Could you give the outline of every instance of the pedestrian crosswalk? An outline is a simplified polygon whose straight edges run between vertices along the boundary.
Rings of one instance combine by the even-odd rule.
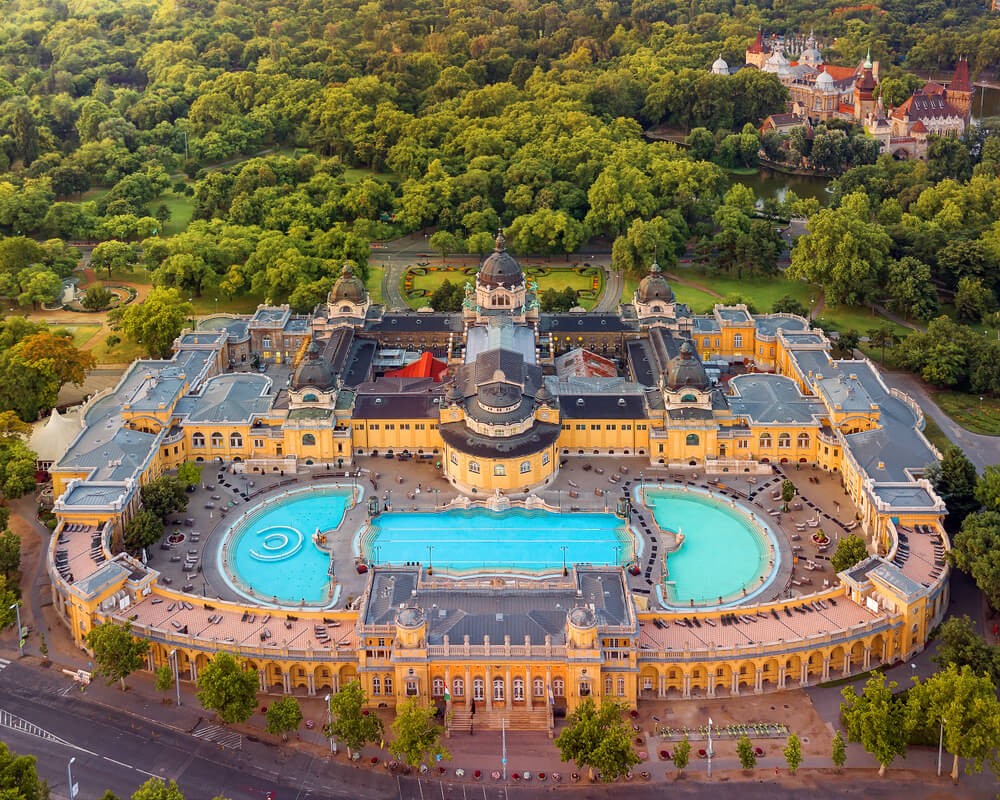
[[[18,731],[25,734],[60,744],[68,745],[69,743],[40,727],[22,718],[12,714],[6,710],[0,709],[0,727]]]
[[[201,723],[191,732],[195,737],[202,738],[215,743],[224,748],[234,750],[242,750],[242,735],[231,731],[224,727],[219,725]]]

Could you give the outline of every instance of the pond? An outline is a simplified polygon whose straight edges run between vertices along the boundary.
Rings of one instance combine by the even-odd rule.
[[[780,202],[784,200],[789,190],[793,191],[798,198],[815,198],[824,205],[828,203],[831,195],[827,190],[830,181],[828,177],[793,175],[762,168],[758,172],[751,174],[734,174],[730,176],[732,183],[742,183],[754,191],[759,205],[766,199],[772,199]]]

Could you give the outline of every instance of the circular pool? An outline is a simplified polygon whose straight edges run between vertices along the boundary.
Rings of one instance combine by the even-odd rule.
[[[643,493],[645,501],[661,529],[684,535],[678,550],[667,554],[663,598],[667,604],[683,607],[729,604],[751,598],[768,587],[777,571],[778,554],[777,539],[768,524],[751,512],[746,512],[729,500],[692,490],[646,487]]]
[[[276,601],[283,604],[324,604],[330,600],[330,554],[312,541],[315,530],[326,532],[336,528],[341,524],[352,495],[351,488],[329,487],[308,487],[271,498],[248,512],[226,532],[222,549],[224,563],[222,573],[230,582],[233,589],[247,597],[260,601]]]

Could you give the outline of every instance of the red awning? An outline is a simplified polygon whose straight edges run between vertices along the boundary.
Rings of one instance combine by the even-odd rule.
[[[428,352],[423,352],[417,360],[399,369],[387,372],[385,377],[418,378],[431,378],[435,381],[441,382],[443,373],[447,372],[447,364],[437,360]]]

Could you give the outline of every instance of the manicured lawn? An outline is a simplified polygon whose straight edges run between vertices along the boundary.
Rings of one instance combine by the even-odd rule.
[[[195,314],[199,316],[220,313],[230,313],[247,314],[256,311],[258,305],[263,303],[265,298],[260,294],[245,294],[230,299],[220,295],[216,301],[216,295],[191,298]]]
[[[111,282],[113,283],[118,281],[146,285],[150,285],[152,282],[149,272],[143,268],[138,268],[134,270],[117,270],[113,269],[111,273]],[[104,282],[107,278],[107,272],[103,270],[96,272],[97,277],[100,282]]]
[[[383,300],[382,297],[382,282],[385,270],[381,267],[368,265],[368,276],[366,282],[366,287],[369,293],[372,304],[381,304]]]
[[[943,452],[951,443],[941,428],[932,418],[925,414],[925,422],[924,435],[939,451]]]
[[[170,236],[183,232],[191,221],[194,209],[194,197],[176,193],[171,190],[162,194],[159,199],[152,202],[148,209],[151,215],[155,216],[155,211],[161,204],[166,206],[170,212],[170,217],[165,223],[161,232],[161,236]]]
[[[710,312],[716,304],[721,303],[721,299],[699,289],[689,286],[679,285],[676,282],[670,285],[677,300],[688,305],[694,314],[701,314]]]
[[[634,293],[638,287],[639,279],[630,277],[625,277],[623,281],[623,289],[620,302],[624,304],[632,304]]]
[[[580,305],[588,309],[593,306],[603,289],[605,280],[603,270],[597,270],[598,290],[593,290],[594,273],[584,274],[572,268],[524,265],[528,279],[537,281],[540,293],[550,289],[561,290],[569,286],[579,291],[590,292],[593,296],[580,298]],[[454,284],[463,284],[467,281],[473,281],[477,267],[460,268],[456,267],[430,267],[426,268],[426,274],[410,272],[406,274],[412,278],[412,285],[408,285],[406,276],[401,290],[411,308],[418,308],[427,304],[429,297],[447,280]],[[424,292],[422,296],[411,297],[410,292]],[[536,269],[543,269],[543,274],[531,274]]]
[[[96,323],[90,324],[51,325],[52,332],[61,331],[66,331],[71,334],[73,345],[78,348],[84,348],[87,343],[91,340],[100,329],[100,324]]]
[[[836,306],[825,306],[815,321],[816,325],[826,331],[832,331],[845,332],[852,329],[856,330],[862,335],[866,335],[868,330],[888,325],[898,337],[904,337],[913,331],[888,320],[877,314],[873,314],[869,309],[852,307]]]
[[[398,176],[391,172],[379,172],[371,169],[359,168],[346,168],[343,174],[344,180],[348,183],[355,183],[369,177],[379,179],[386,182],[395,184],[399,182]]]
[[[119,332],[114,334],[108,334],[118,336],[122,341],[109,348],[107,344],[107,336],[101,335],[88,349],[94,356],[98,364],[129,364],[138,359],[146,356],[143,346],[130,340]]]
[[[932,393],[932,397],[940,408],[956,422],[974,433],[995,436],[1000,435],[1000,400],[986,396],[946,391]]]
[[[679,276],[687,280],[699,283],[725,297],[731,294],[739,294],[751,300],[758,313],[769,313],[775,302],[786,295],[790,295],[800,301],[807,309],[811,298],[818,298],[818,291],[813,287],[801,281],[790,281],[780,275],[771,277],[750,277],[742,279],[709,273],[701,269],[681,265],[672,270]]]

